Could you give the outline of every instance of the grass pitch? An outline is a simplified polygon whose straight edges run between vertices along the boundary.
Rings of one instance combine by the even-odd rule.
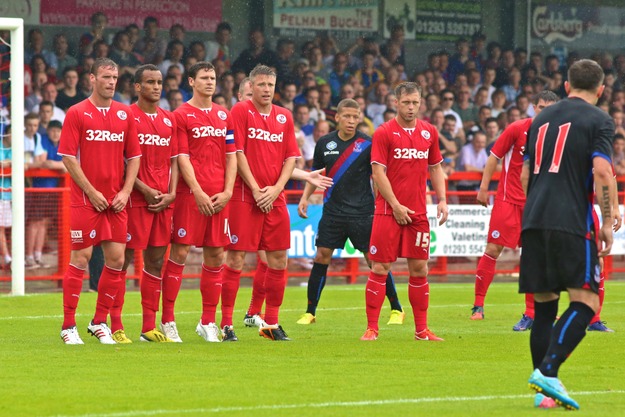
[[[529,332],[516,333],[511,330],[523,311],[523,297],[516,293],[516,284],[496,283],[490,288],[484,322],[473,322],[468,319],[473,298],[472,284],[431,284],[430,328],[446,342],[418,342],[413,339],[414,330],[405,284],[399,284],[400,296],[407,314],[404,326],[385,326],[390,311],[387,303],[382,311],[380,337],[375,343],[358,340],[366,328],[363,285],[341,286],[330,285],[325,288],[315,324],[308,326],[294,324],[306,306],[306,288],[288,287],[280,321],[293,341],[280,343],[260,338],[254,329],[242,327],[242,318],[250,296],[250,288],[240,290],[234,318],[239,343],[209,344],[194,333],[201,306],[199,290],[182,290],[177,305],[177,323],[184,344],[154,344],[138,342],[141,323],[139,293],[131,290],[126,296],[125,325],[127,334],[136,342],[131,345],[105,346],[87,334],[86,327],[94,311],[95,294],[83,293],[76,318],[85,346],[64,346],[59,338],[63,297],[60,293],[32,295],[20,298],[0,297],[0,416],[42,416],[103,417],[227,415],[234,416],[525,416],[561,413],[565,410],[535,410],[527,381],[531,371]],[[580,416],[625,416],[625,319],[625,282],[608,282],[603,317],[616,334],[589,333],[572,357],[563,366],[559,375],[581,407]]]

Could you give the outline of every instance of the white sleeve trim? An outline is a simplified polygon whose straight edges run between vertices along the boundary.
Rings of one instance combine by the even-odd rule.
[[[384,164],[378,161],[373,161],[373,159],[370,163],[371,165],[376,164],[380,165],[386,168],[388,167]]]
[[[76,155],[66,154],[58,152],[57,153],[58,155],[71,157],[76,158],[78,157]]]

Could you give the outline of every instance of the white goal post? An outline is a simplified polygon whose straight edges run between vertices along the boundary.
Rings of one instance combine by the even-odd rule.
[[[25,217],[24,194],[24,141],[22,141],[24,130],[24,21],[20,18],[0,18],[0,29],[10,30],[10,46],[11,50],[10,73],[11,94],[10,109],[12,144],[12,159],[11,163],[12,173],[11,183],[12,195],[12,213],[13,217],[12,230],[12,263],[11,296],[23,296],[25,292]]]

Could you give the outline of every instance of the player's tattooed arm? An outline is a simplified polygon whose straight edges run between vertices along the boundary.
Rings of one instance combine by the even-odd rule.
[[[478,194],[477,195],[477,202],[484,207],[488,207],[488,195],[489,187],[493,174],[497,168],[499,161],[499,159],[492,154],[488,156],[487,162],[484,168],[481,182]]]
[[[603,243],[603,249],[599,248],[599,256],[607,256],[610,252],[613,240],[613,212],[614,202],[613,200],[615,193],[612,189],[615,185],[615,183],[610,162],[602,157],[595,157],[593,160],[593,167],[595,188],[598,202],[602,216],[602,223],[599,235],[600,239]]]
[[[381,195],[391,207],[393,211],[393,215],[397,223],[401,225],[412,223],[410,215],[415,213],[414,210],[400,204],[395,195],[390,182],[386,174],[386,167],[377,163],[372,163],[372,177]]]
[[[232,197],[234,185],[237,173],[237,155],[233,153],[231,154],[226,154],[226,162],[225,185],[223,191],[212,196],[211,199],[216,213],[221,212],[231,198]]]
[[[622,216],[620,211],[620,207],[618,199],[618,189],[617,185],[616,178],[614,178],[614,184],[612,188],[612,194],[613,208],[612,212],[613,216],[613,229],[616,233],[621,227],[622,223]]]

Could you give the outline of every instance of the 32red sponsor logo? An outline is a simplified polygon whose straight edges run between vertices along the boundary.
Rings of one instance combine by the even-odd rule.
[[[86,132],[86,140],[91,141],[106,141],[119,142],[123,142],[125,132],[117,133],[111,132],[107,130],[102,130],[98,129],[94,130],[89,128]]]

